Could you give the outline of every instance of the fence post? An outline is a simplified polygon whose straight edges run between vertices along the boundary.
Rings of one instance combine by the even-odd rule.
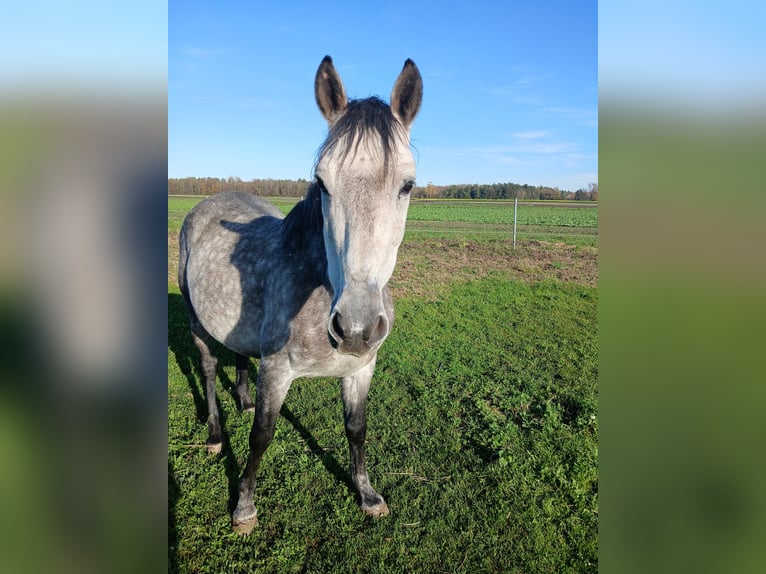
[[[516,246],[516,235],[517,215],[517,211],[518,197],[514,198],[514,211],[513,234],[513,250],[515,250]]]

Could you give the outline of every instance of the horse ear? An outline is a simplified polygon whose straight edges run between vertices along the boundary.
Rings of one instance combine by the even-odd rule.
[[[317,104],[324,118],[332,125],[346,109],[348,103],[344,87],[340,78],[332,62],[332,58],[329,55],[324,57],[317,71],[315,79],[315,96]]]
[[[397,79],[392,91],[391,100],[391,107],[392,111],[399,120],[408,130],[420,108],[423,92],[422,78],[416,65],[411,59],[407,59],[405,63],[402,71]]]

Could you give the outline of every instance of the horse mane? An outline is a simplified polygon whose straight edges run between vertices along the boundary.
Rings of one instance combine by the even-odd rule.
[[[303,200],[297,203],[282,222],[282,234],[284,241],[292,247],[300,248],[305,244],[310,235],[318,234],[322,239],[323,218],[321,208],[321,191],[317,183],[311,183]]]
[[[358,151],[360,146],[368,134],[377,134],[380,139],[380,143],[383,154],[383,173],[388,177],[391,164],[390,159],[393,151],[396,147],[397,141],[404,137],[404,128],[392,113],[390,106],[378,97],[373,96],[365,99],[350,100],[344,113],[330,129],[327,137],[318,154],[318,162],[328,154],[336,149],[341,142],[345,144],[345,148],[341,152],[339,166],[343,165],[353,150],[352,160]]]

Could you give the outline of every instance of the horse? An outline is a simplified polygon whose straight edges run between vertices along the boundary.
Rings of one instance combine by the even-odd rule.
[[[415,184],[416,166],[410,146],[410,129],[422,102],[422,79],[416,64],[408,58],[394,84],[389,105],[377,97],[350,100],[330,55],[324,57],[316,73],[314,84],[316,103],[328,126],[328,134],[317,155],[306,196],[285,216],[268,202],[247,193],[223,192],[203,200],[188,213],[180,230],[179,287],[187,305],[193,341],[199,352],[207,399],[209,436],[206,443],[210,453],[219,453],[223,443],[214,385],[217,361],[212,352],[213,340],[236,353],[236,392],[242,410],[254,410],[247,463],[238,483],[238,500],[231,516],[233,531],[248,535],[258,523],[254,501],[255,477],[263,455],[273,438],[277,418],[292,382],[299,377],[339,377],[346,435],[349,446],[351,481],[364,514],[371,517],[386,516],[389,511],[385,499],[372,487],[366,467],[366,404],[378,350],[390,332],[394,319],[393,301],[387,287],[404,234],[410,194]],[[248,391],[248,357],[260,359],[253,404]]]

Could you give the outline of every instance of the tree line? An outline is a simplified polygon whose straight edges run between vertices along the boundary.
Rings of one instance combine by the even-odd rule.
[[[244,181],[238,177],[220,178],[203,178],[189,177],[177,179],[168,178],[168,195],[210,195],[224,191],[238,191],[251,193],[259,196],[272,197],[303,197],[310,182],[304,179],[294,180],[264,179],[256,179],[249,181]]]
[[[527,184],[507,183],[481,184],[463,184],[444,186],[436,186],[430,183],[424,187],[418,188],[415,197],[432,198],[479,199],[509,199],[556,200],[583,200],[598,201],[598,185],[594,183],[589,184],[587,188],[581,188],[574,192],[560,189],[556,187],[540,186],[532,186]]]
[[[546,186],[532,186],[527,184],[507,183],[481,184],[461,184],[445,186],[436,186],[429,182],[426,186],[415,187],[411,193],[412,197],[419,198],[494,199],[571,200],[598,201],[598,184],[592,183],[574,192]],[[246,182],[237,177],[221,178],[188,178],[168,178],[168,195],[210,195],[224,191],[240,191],[266,197],[303,197],[310,182],[304,179],[293,180],[271,179],[254,179]]]

